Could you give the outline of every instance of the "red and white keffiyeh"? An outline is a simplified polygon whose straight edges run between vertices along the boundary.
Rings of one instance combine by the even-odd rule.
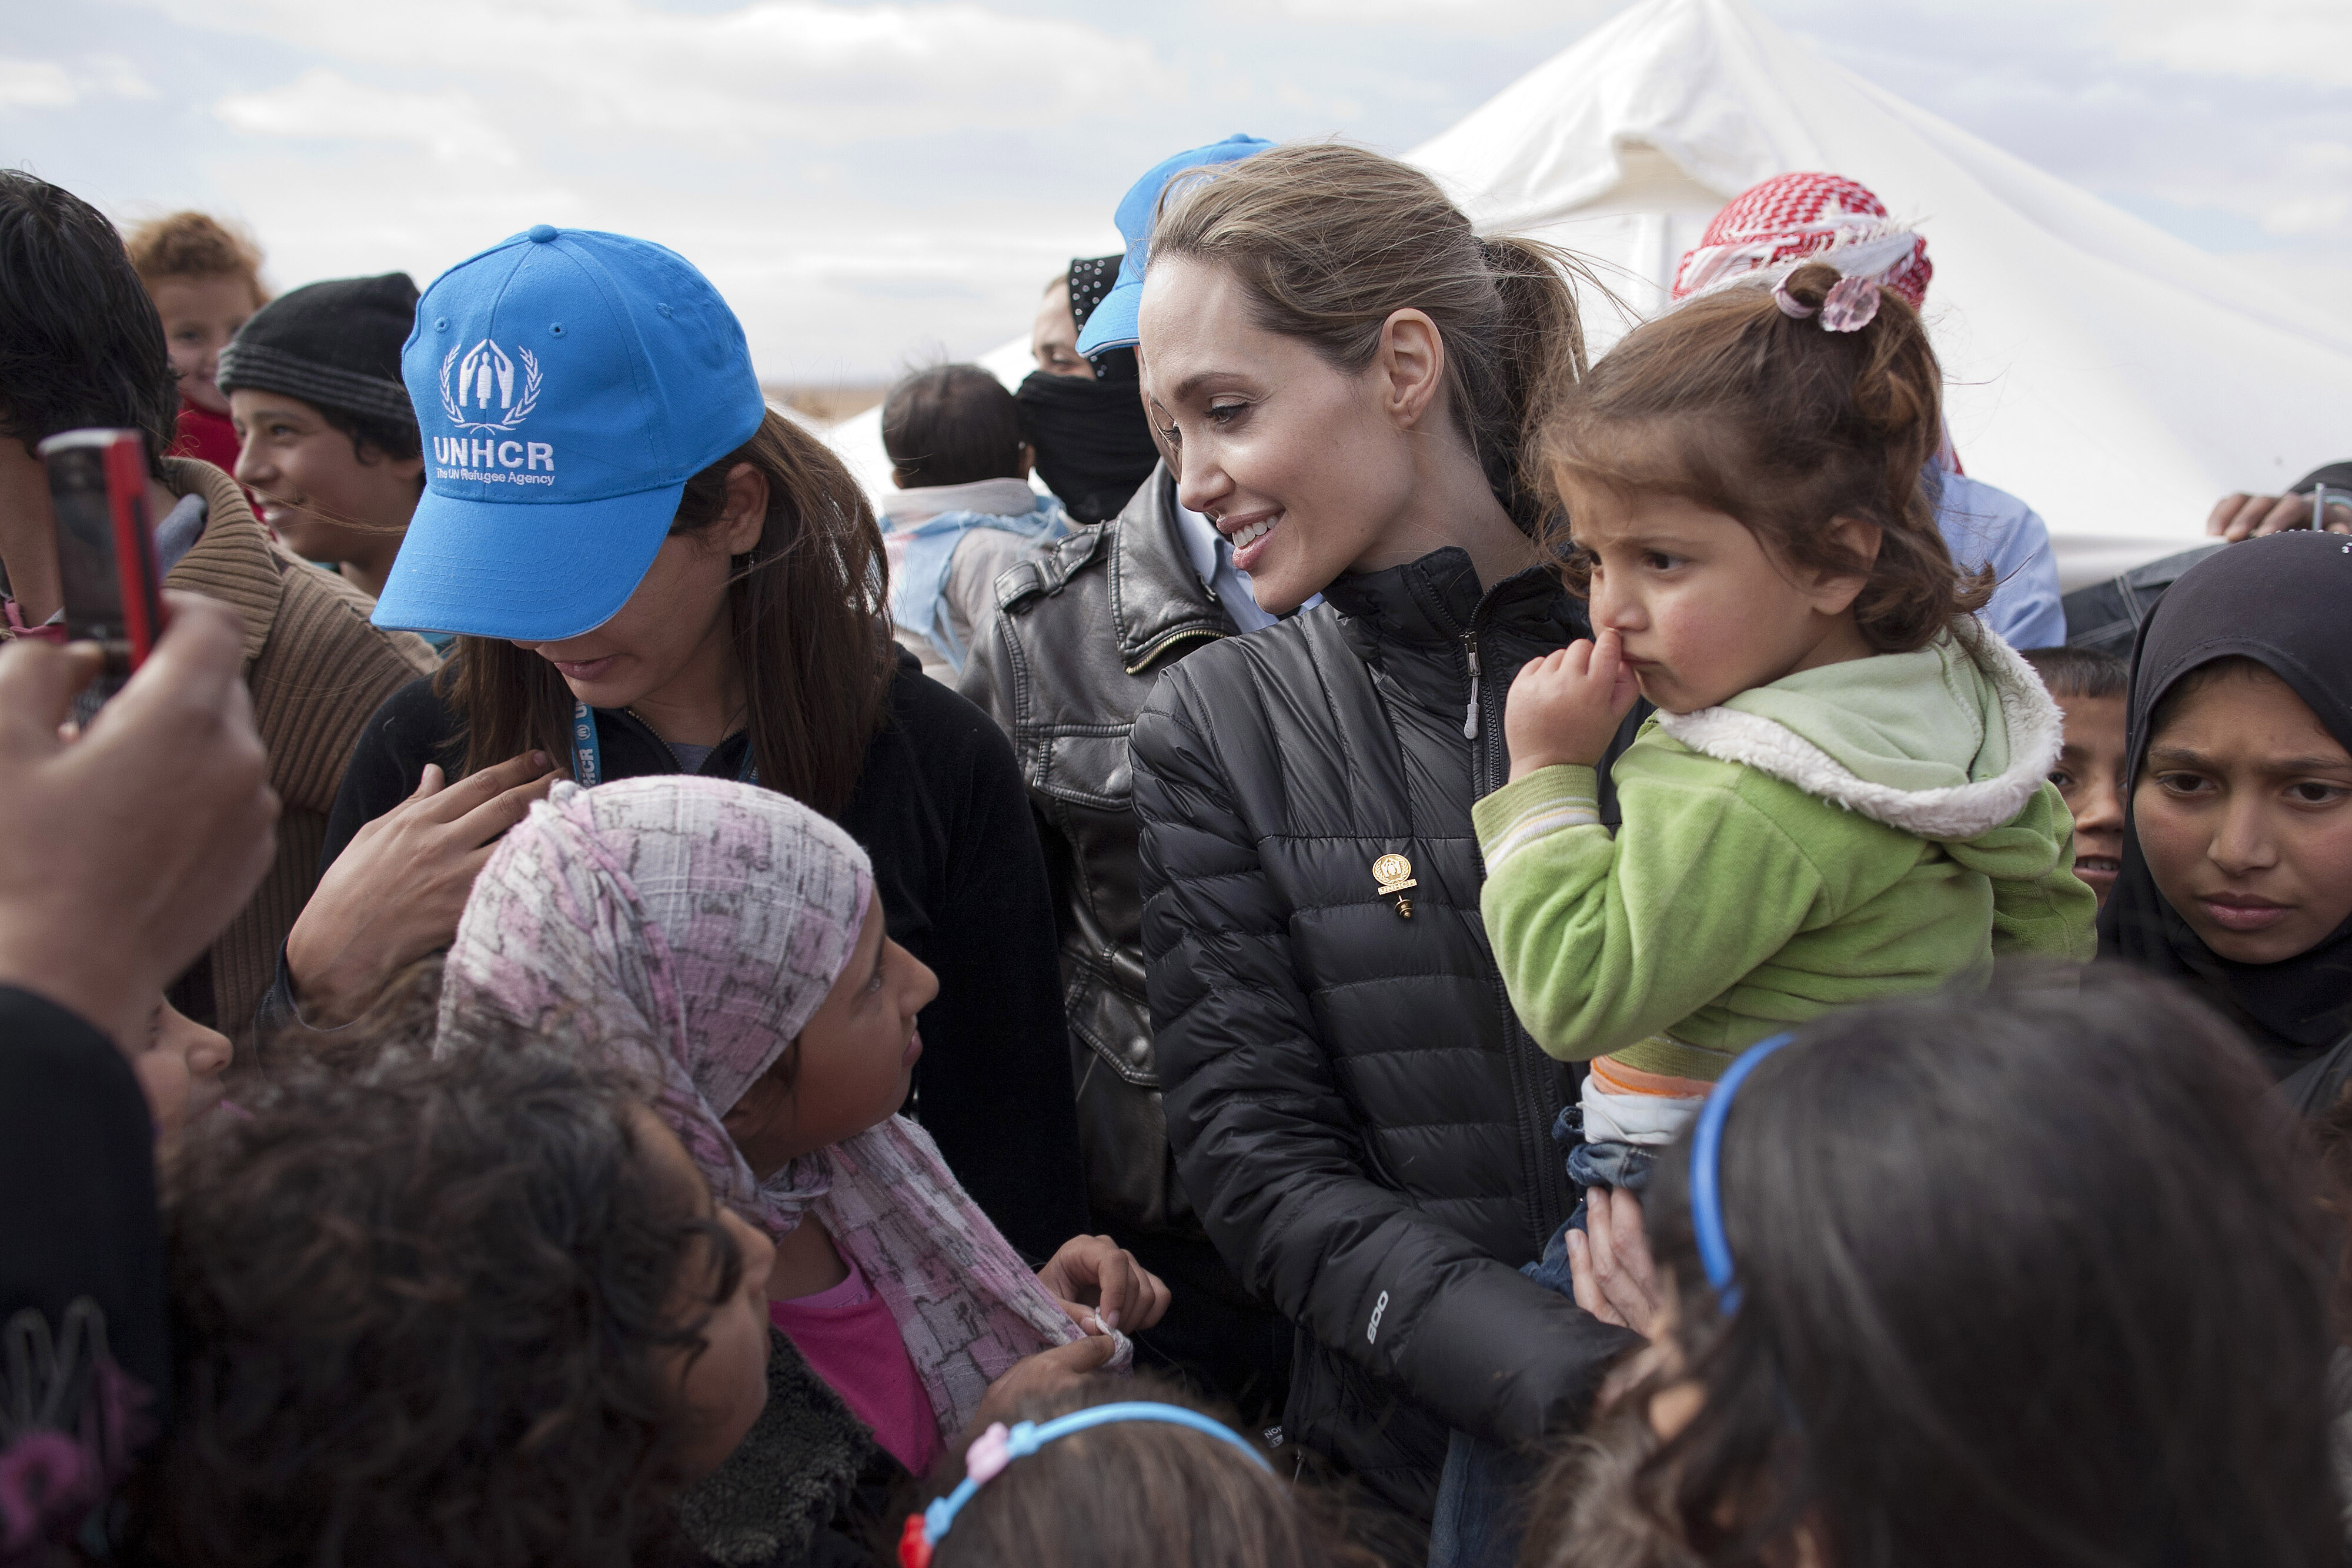
[[[1836,174],[1807,172],[1776,175],[1744,191],[1713,218],[1696,246],[1682,256],[1670,292],[1676,302],[1763,269],[1784,274],[1805,261],[1819,260],[1836,267],[1845,277],[1871,278],[1918,308],[1933,273],[1923,235],[1891,219],[1885,204],[1864,185]]]

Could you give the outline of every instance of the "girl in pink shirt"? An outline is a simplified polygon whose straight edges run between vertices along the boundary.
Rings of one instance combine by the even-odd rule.
[[[719,779],[664,775],[584,789],[562,783],[500,842],[477,881],[446,965],[436,1052],[461,1050],[484,1015],[541,1030],[559,1019],[643,1073],[656,1088],[656,1106],[719,1197],[773,1239],[770,1319],[892,1457],[919,1476],[978,1412],[992,1385],[1028,1357],[1075,1372],[1127,1364],[1126,1329],[1147,1327],[1165,1309],[1166,1289],[1105,1238],[1076,1238],[1034,1273],[959,1186],[923,1129],[898,1114],[921,1047],[914,1019],[938,990],[932,973],[887,937],[867,858],[838,826],[783,795]]]

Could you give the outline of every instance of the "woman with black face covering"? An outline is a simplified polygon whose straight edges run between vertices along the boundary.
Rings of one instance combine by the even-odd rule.
[[[2129,805],[2120,877],[2099,922],[2103,955],[2184,981],[2233,1019],[2299,1104],[2315,1110],[2345,1075],[2332,1048],[2352,1040],[2352,642],[2345,633],[2352,591],[2352,542],[2330,533],[2293,532],[2255,538],[2200,561],[2173,586],[2140,631],[2128,703]]]
[[[1160,455],[1140,402],[1137,354],[1132,347],[1105,350],[1090,358],[1093,377],[1040,370],[1026,377],[1017,392],[1024,439],[1033,447],[1037,472],[1076,521],[1091,526],[1116,517],[1156,465]],[[1115,283],[1122,256],[1073,259],[1067,274],[1073,325],[1079,332]]]

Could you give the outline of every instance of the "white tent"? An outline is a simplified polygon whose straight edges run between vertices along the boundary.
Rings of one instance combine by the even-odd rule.
[[[1636,308],[1656,309],[1675,261],[1727,198],[1774,172],[1821,169],[1858,179],[1927,235],[1935,273],[1927,314],[1949,380],[1948,421],[1968,472],[2023,497],[2048,519],[2069,588],[2198,541],[2210,504],[2226,491],[2281,486],[2319,464],[2352,455],[2352,327],[2321,317],[2204,253],[1818,58],[1737,0],[1649,0],[1607,24],[1406,157],[1437,176],[1486,233],[1530,234],[1587,255]],[[839,426],[835,440],[870,484],[885,480],[875,415]],[[1008,344],[986,361],[1012,381],[1027,369],[1023,345]],[[1622,330],[1597,300],[1590,312],[1597,345]]]

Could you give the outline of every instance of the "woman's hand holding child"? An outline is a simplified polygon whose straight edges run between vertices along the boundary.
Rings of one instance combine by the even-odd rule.
[[[1622,633],[1605,628],[1594,641],[1580,640],[1526,664],[1514,680],[1506,704],[1505,731],[1510,757],[1509,779],[1515,781],[1541,768],[1564,764],[1597,766],[1639,693],[1635,676],[1624,663]]]
[[[1597,1186],[1586,1192],[1586,1230],[1569,1230],[1567,1243],[1576,1303],[1601,1321],[1649,1335],[1660,1311],[1661,1294],[1646,1238],[1640,1200],[1633,1192]]]

